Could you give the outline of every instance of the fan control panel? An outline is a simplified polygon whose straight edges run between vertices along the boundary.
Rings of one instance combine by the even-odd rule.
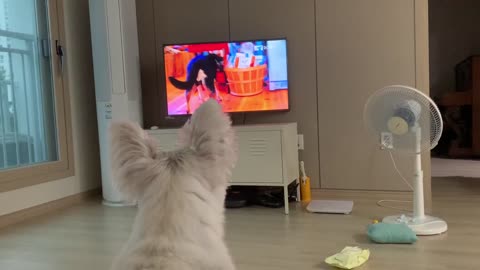
[[[393,134],[389,132],[382,132],[381,135],[381,139],[380,144],[382,149],[393,149]]]

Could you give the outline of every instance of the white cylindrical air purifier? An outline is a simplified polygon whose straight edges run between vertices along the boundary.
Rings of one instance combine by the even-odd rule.
[[[142,124],[141,90],[140,77],[139,56],[135,0],[89,0],[94,71],[100,148],[102,185],[104,204],[112,206],[120,206],[132,204],[125,201],[113,185],[110,161],[110,141],[109,126],[112,120],[130,120]]]

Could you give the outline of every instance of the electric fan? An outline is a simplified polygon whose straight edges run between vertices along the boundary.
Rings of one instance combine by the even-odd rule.
[[[418,90],[407,86],[394,85],[382,88],[369,97],[364,109],[364,120],[369,130],[379,138],[381,149],[415,155],[413,167],[413,214],[384,217],[383,222],[388,223],[405,223],[418,235],[431,235],[443,233],[447,230],[447,223],[439,218],[425,215],[424,208],[423,173],[421,166],[421,152],[433,149],[437,144],[441,136],[443,125],[440,111],[434,102],[427,96]]]

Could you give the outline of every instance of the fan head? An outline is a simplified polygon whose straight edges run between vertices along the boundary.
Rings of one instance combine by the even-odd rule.
[[[436,104],[428,96],[416,89],[406,86],[395,85],[382,88],[371,95],[365,105],[364,112],[364,121],[367,127],[377,139],[383,134],[389,134],[392,138],[391,146],[396,151],[404,153],[416,153],[416,135],[415,131],[420,131],[420,138],[419,142],[421,151],[431,150],[437,145],[442,133],[443,124],[440,112]]]

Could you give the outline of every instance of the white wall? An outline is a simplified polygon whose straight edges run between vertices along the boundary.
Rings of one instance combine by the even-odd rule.
[[[247,124],[262,123],[297,122],[299,131],[305,138],[305,150],[300,152],[312,180],[312,186],[327,189],[387,190],[406,190],[385,153],[378,151],[375,138],[369,135],[362,124],[363,107],[369,95],[385,85],[400,84],[422,87],[419,82],[429,80],[418,75],[422,71],[426,74],[417,53],[417,43],[425,43],[428,39],[417,38],[416,16],[427,17],[426,10],[416,8],[428,0],[364,0],[360,1],[338,0],[231,0],[183,0],[171,1],[137,0],[144,116],[146,128],[154,125],[165,127],[179,124],[168,122],[165,107],[157,105],[164,100],[164,77],[158,75],[163,73],[162,44],[192,42],[220,41],[230,38],[236,40],[287,37],[288,47],[290,112],[248,114],[246,120]],[[197,14],[203,14],[202,20],[193,24],[187,19],[179,19],[174,10],[181,10],[185,18],[193,18]],[[424,168],[426,172],[425,179],[429,182],[429,158],[426,154]],[[409,170],[408,159],[398,165],[405,171]]]
[[[88,0],[77,0],[73,1],[67,0],[64,4],[64,9],[66,40],[66,50],[68,70],[70,100],[72,113],[72,122],[75,168],[75,176],[63,179],[12,191],[0,193],[0,215],[6,214],[86,191],[100,186],[100,166],[94,88],[88,6]]]
[[[318,106],[320,158],[321,187],[331,189],[382,190],[408,191],[408,187],[401,180],[396,173],[386,151],[379,151],[377,139],[366,128],[362,117],[365,103],[374,92],[384,86],[398,84],[416,87],[415,1],[395,0],[386,1],[382,0],[343,1],[331,0],[317,0],[316,11],[317,60]],[[411,172],[413,163],[412,157],[398,157],[397,162],[403,172]]]

